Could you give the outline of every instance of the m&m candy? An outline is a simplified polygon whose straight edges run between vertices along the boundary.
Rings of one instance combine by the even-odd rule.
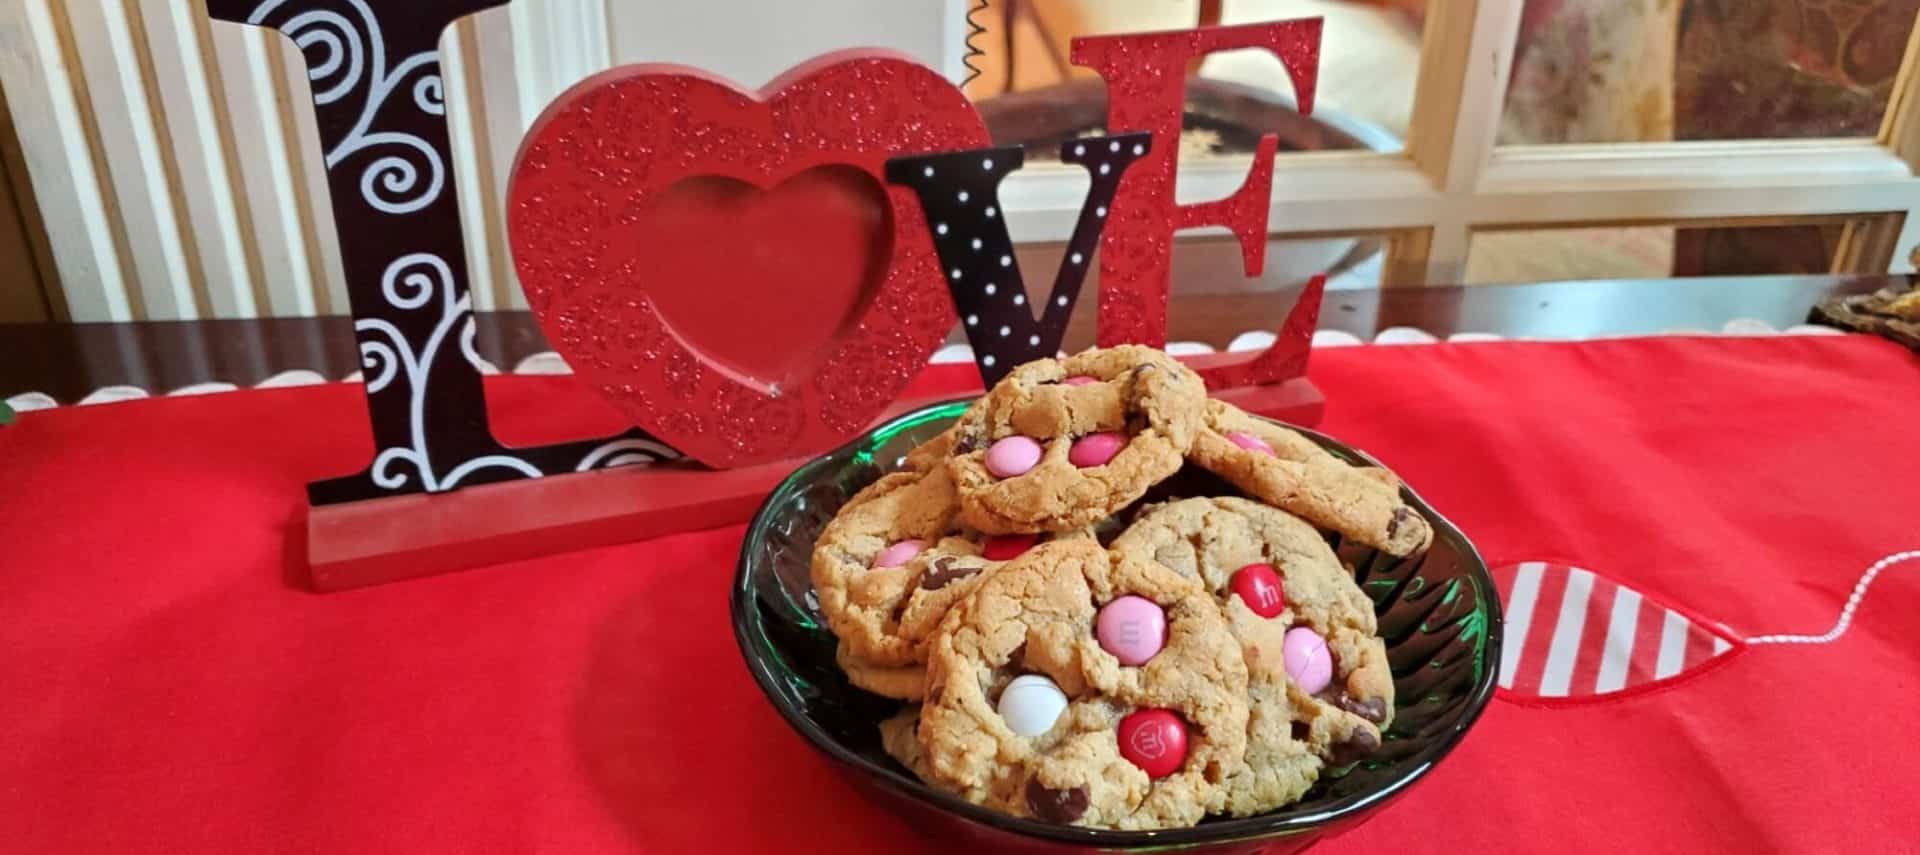
[[[1068,699],[1062,690],[1050,679],[1042,675],[1028,674],[1015,677],[1002,691],[996,710],[1012,731],[1021,736],[1036,737],[1049,731],[1068,706]]]
[[[1159,779],[1174,774],[1184,765],[1188,750],[1186,725],[1172,712],[1160,708],[1133,712],[1122,719],[1117,731],[1120,754],[1126,759],[1147,773],[1151,779]]]
[[[924,542],[917,539],[910,539],[894,543],[884,549],[874,558],[871,566],[875,569],[898,567],[913,559],[924,549]]]
[[[1280,578],[1269,564],[1257,563],[1244,566],[1234,573],[1229,582],[1229,586],[1251,611],[1264,618],[1271,618],[1280,614],[1286,605]]]
[[[1024,474],[1038,465],[1044,451],[1037,441],[1025,436],[1010,436],[997,441],[990,446],[985,455],[984,462],[989,473],[997,478],[1009,478]]]
[[[1128,595],[1113,600],[1099,610],[1096,622],[1096,637],[1102,648],[1116,657],[1122,665],[1135,666],[1144,664],[1164,647],[1167,633],[1167,622],[1164,611],[1159,605],[1142,597]]]
[[[1308,694],[1318,694],[1331,683],[1333,668],[1331,653],[1324,639],[1312,629],[1304,626],[1299,626],[1288,630],[1283,639],[1283,651],[1284,665],[1287,674],[1302,691]]]

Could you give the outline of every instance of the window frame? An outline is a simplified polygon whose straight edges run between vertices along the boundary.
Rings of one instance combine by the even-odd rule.
[[[1912,30],[1879,133],[1873,138],[1798,139],[1515,146],[1495,145],[1524,4],[1517,0],[1429,0],[1411,119],[1404,152],[1284,153],[1276,157],[1268,235],[1276,239],[1362,233],[1391,233],[1382,286],[1462,283],[1473,234],[1492,231],[1632,225],[1704,226],[1850,219],[1834,261],[1834,272],[1912,274],[1920,232],[1920,99],[1920,26]],[[1023,240],[1065,241],[1076,219],[1085,180],[1066,171],[1031,169],[1008,177],[1001,201],[1022,224]],[[1203,200],[1227,196],[1245,179],[1245,162],[1183,162],[1179,174],[1181,199]]]

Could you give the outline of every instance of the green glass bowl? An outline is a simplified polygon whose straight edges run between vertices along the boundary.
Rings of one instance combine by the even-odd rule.
[[[1334,538],[1335,550],[1355,567],[1358,583],[1373,601],[1396,684],[1396,714],[1377,753],[1346,770],[1325,774],[1301,802],[1256,817],[1211,819],[1191,828],[1129,832],[1054,825],[1002,814],[929,787],[888,757],[881,745],[876,725],[902,705],[852,687],[835,665],[835,642],[818,610],[810,579],[810,557],[815,540],[841,506],[859,490],[900,465],[909,450],[952,424],[969,402],[955,401],[910,412],[799,468],[773,491],[753,519],[744,541],[732,592],[731,613],[737,644],[757,683],[788,724],[841,768],[861,789],[937,836],[994,847],[992,851],[1151,850],[1292,852],[1355,826],[1426,774],[1458,743],[1486,706],[1494,689],[1501,635],[1498,595],[1483,560],[1460,531],[1409,490],[1405,496],[1436,530],[1433,546],[1423,555],[1401,559]],[[1351,462],[1378,465],[1373,459],[1322,434],[1301,430],[1334,454]]]

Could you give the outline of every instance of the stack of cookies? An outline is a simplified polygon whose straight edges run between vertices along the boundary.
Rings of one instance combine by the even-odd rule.
[[[995,809],[1048,822],[1123,829],[1188,827],[1210,814],[1253,816],[1299,800],[1324,770],[1353,763],[1376,749],[1393,712],[1393,684],[1371,605],[1322,532],[1399,556],[1420,551],[1432,538],[1427,521],[1405,504],[1391,472],[1350,466],[1301,435],[1208,398],[1197,374],[1156,349],[1117,347],[1019,366],[968,410],[951,429],[907,455],[903,467],[857,494],[826,528],[815,548],[811,571],[820,606],[839,642],[838,661],[854,685],[909,704],[880,728],[887,750],[927,783]]]

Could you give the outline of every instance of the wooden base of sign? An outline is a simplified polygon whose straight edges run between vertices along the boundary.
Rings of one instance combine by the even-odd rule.
[[[635,466],[470,487],[446,493],[409,495],[313,507],[307,521],[310,584],[316,591],[331,592],[736,523],[747,519],[775,485],[803,461],[791,460],[719,472],[690,465]]]
[[[311,507],[306,522],[305,575],[290,567],[290,579],[320,592],[332,592],[745,522],[775,485],[805,461],[797,458],[729,470],[708,469],[692,463],[633,466],[476,486],[443,493],[398,496]],[[890,405],[875,423],[949,398],[915,396]]]
[[[805,461],[796,459],[730,470],[712,470],[690,465],[637,466],[477,486],[440,494],[419,494],[313,507],[307,518],[307,582],[315,591],[332,592],[744,522],[777,483]],[[1304,376],[1286,383],[1226,391],[1215,396],[1250,411],[1300,425],[1316,425],[1324,410],[1325,398]],[[890,409],[886,417],[931,403],[932,399],[903,402]]]
[[[1308,378],[1301,377],[1278,384],[1240,388],[1215,393],[1211,396],[1247,411],[1303,427],[1312,427],[1320,422],[1324,414],[1326,398]]]

